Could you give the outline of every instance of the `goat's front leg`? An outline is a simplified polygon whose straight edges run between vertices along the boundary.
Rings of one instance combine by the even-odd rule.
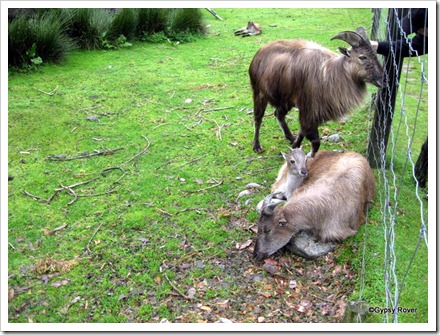
[[[311,142],[311,148],[310,157],[314,157],[314,155],[318,152],[320,145],[320,140],[319,133],[316,127],[312,129],[308,130],[306,134],[306,138]]]
[[[300,147],[302,142],[304,138],[304,134],[301,128],[298,135],[298,136],[292,146],[294,147],[292,148],[298,148]]]
[[[277,119],[279,125],[284,134],[285,138],[291,142],[292,145],[295,141],[295,137],[292,134],[289,128],[285,119],[286,116],[288,111],[283,108],[279,107],[275,109],[275,115]]]

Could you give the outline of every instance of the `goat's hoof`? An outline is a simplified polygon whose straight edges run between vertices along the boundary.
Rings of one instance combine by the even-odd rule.
[[[261,148],[262,147],[254,147],[253,151],[258,154],[264,153],[266,150]]]

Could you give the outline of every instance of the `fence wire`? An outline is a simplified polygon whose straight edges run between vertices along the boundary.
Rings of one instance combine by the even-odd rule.
[[[397,73],[398,66],[401,56],[391,43],[391,60],[394,64],[396,71],[394,84],[398,89],[394,110],[393,121],[390,127],[388,143],[381,138],[380,145],[380,157],[374,157],[378,171],[377,188],[381,213],[381,225],[383,230],[384,246],[384,267],[383,271],[385,292],[385,308],[394,309],[396,313],[385,313],[381,322],[399,322],[398,308],[402,292],[407,280],[407,276],[411,269],[422,244],[428,248],[428,231],[425,216],[425,210],[415,170],[415,164],[412,158],[412,147],[416,133],[417,121],[428,81],[426,70],[427,59],[426,55],[418,55],[410,43],[410,51],[414,57],[403,58],[402,73]],[[414,201],[419,202],[420,214],[420,227],[418,236],[408,264],[400,265],[400,269],[405,268],[402,275],[402,269],[399,275],[396,269],[399,261],[396,251],[396,236],[395,227],[399,214],[398,208],[400,191],[404,180],[408,175],[408,164],[410,165],[413,179],[415,183],[414,192]],[[409,40],[402,27],[403,10],[389,9],[395,15],[386,15],[387,10],[383,9],[382,13],[375,8],[372,25],[372,39],[384,41]],[[421,68],[420,89],[417,97],[418,101],[414,120],[410,121],[406,109],[406,98],[408,94],[408,84],[412,79],[410,75],[410,66]],[[365,258],[369,235],[368,225],[366,225],[363,247],[363,255],[361,267],[359,290],[359,299],[362,300],[365,292],[365,274],[368,264]],[[395,159],[397,151],[403,150],[397,144],[406,143],[406,158],[402,169],[397,169]],[[380,104],[391,112],[393,108],[389,100],[387,104]],[[387,126],[384,122],[381,126],[383,135]],[[372,114],[376,108],[373,102],[371,109]],[[391,85],[387,85],[387,89],[390,96]],[[391,31],[396,31],[396,36],[392,36]],[[389,83],[390,78],[385,78],[385,82]],[[389,22],[389,18],[394,18],[394,22]],[[392,25],[398,29],[391,29]]]

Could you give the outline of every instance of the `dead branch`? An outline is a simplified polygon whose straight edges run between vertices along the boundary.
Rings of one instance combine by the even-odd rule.
[[[36,196],[30,193],[25,190],[24,189],[24,194],[36,200],[40,201],[47,202],[48,200],[38,196]]]
[[[166,211],[159,208],[157,208],[155,209],[162,213],[168,216],[172,216],[174,215]]]
[[[141,155],[146,153],[146,152],[149,148],[151,143],[150,142],[148,138],[142,135],[142,136],[148,143],[146,147],[140,152],[124,163],[120,164],[123,165],[125,165],[129,163]]]
[[[217,133],[216,131],[216,136],[218,137],[220,141],[222,141],[221,130],[224,126],[225,125],[220,126],[215,119],[214,119],[202,118],[207,121],[214,122],[218,129]]]
[[[223,110],[235,108],[232,106],[228,107],[215,108],[209,109],[203,109],[203,108],[199,110],[199,111],[195,113],[195,116],[198,116],[198,114],[203,113],[208,113],[210,112]]]
[[[81,257],[85,255],[87,252],[91,253],[91,249],[90,251],[89,246],[92,240],[96,235],[99,230],[102,226],[104,222],[102,222],[95,231],[89,240],[87,244],[84,249],[83,253],[82,253]]]
[[[186,208],[181,210],[180,210],[175,213],[175,215],[185,212],[191,211],[195,211],[197,214],[201,214],[201,211],[209,211],[208,209],[204,208]]]
[[[165,272],[163,273],[165,278],[175,291],[181,296],[187,300],[192,301],[192,298],[186,295],[179,290],[171,281]]]
[[[110,149],[105,151],[99,152],[100,151],[91,154],[89,153],[85,153],[81,155],[77,156],[70,157],[66,157],[62,155],[51,156],[46,158],[47,160],[56,161],[68,161],[72,160],[79,159],[87,158],[95,156],[100,156],[111,155],[118,151],[123,150],[125,149],[123,148],[119,148],[115,149]]]
[[[58,88],[58,86],[56,86],[52,91],[48,92],[46,92],[42,90],[35,87],[33,88],[40,92],[50,96],[53,96],[56,92]]]
[[[207,154],[203,155],[202,157],[196,158],[186,162],[179,166],[176,167],[179,168],[180,168],[184,166],[195,162],[198,161],[207,156]]]
[[[101,193],[89,194],[78,194],[77,197],[92,197],[105,195],[115,192],[115,190],[114,189],[110,189],[106,191]]]
[[[196,193],[204,191],[210,189],[217,187],[223,184],[223,180],[219,181],[221,182],[218,182],[214,185],[207,187],[203,188],[193,191],[189,190],[184,192],[191,193]]]

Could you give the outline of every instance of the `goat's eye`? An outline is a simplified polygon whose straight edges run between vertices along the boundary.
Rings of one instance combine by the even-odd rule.
[[[290,162],[291,164],[295,164],[295,160],[291,159]]]
[[[364,61],[368,58],[366,56],[362,55],[360,55],[359,58],[360,60]]]

